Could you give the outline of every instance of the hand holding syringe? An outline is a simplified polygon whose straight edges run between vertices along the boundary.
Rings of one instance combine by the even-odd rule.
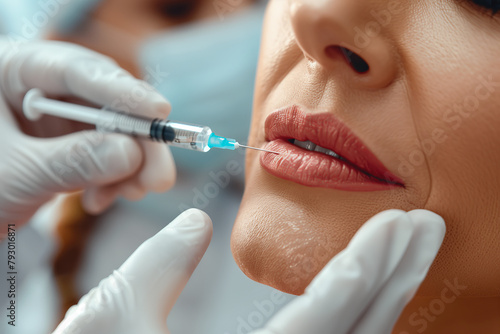
[[[207,153],[211,148],[234,150],[241,147],[277,154],[279,153],[239,144],[236,140],[215,135],[209,127],[144,117],[103,109],[98,109],[45,98],[42,92],[37,89],[32,89],[26,95],[23,102],[24,115],[31,120],[38,120],[42,114],[46,114],[58,117],[95,125],[97,129],[102,131],[122,133],[142,138],[147,138],[154,141],[164,142],[168,145]]]

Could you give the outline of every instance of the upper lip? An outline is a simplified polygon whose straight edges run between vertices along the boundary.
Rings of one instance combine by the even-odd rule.
[[[321,113],[315,114],[303,112],[298,106],[292,106],[271,113],[267,118],[265,124],[265,133],[267,142],[279,139],[295,139],[301,141],[310,141],[322,147],[333,151],[339,155],[355,168],[366,174],[379,180],[388,183],[403,186],[403,181],[389,171],[355,134],[341,121],[334,115],[330,113]],[[335,159],[332,156],[327,158]]]

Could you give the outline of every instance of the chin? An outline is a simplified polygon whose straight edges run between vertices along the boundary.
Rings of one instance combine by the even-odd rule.
[[[275,207],[284,208],[283,199],[277,196],[268,195],[261,197],[248,197],[244,199],[243,206],[238,215],[236,225],[231,236],[231,246],[234,258],[242,271],[251,279],[289,294],[300,295],[325,264],[344,247],[347,240],[343,242],[339,240],[334,241],[328,236],[308,227],[308,214],[303,212],[297,206],[290,206],[276,215]]]
[[[355,233],[364,222],[376,213],[391,207],[405,207],[411,211],[411,204],[402,204],[401,197],[396,195],[394,190],[389,192],[351,192],[313,187],[309,187],[273,176],[260,166],[259,159],[251,159],[245,192],[233,230],[231,240],[232,253],[241,270],[251,279],[290,294],[300,295],[328,261],[345,248]]]

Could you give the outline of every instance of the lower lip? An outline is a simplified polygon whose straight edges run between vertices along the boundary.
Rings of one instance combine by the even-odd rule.
[[[268,143],[264,149],[276,152],[281,154],[265,153],[261,154],[260,158],[260,162],[264,169],[274,176],[300,184],[305,186],[327,188],[349,191],[375,191],[386,190],[398,187],[398,185],[386,183],[364,173],[355,167],[346,162],[321,153],[306,150],[294,145],[287,141],[282,139],[278,139]]]

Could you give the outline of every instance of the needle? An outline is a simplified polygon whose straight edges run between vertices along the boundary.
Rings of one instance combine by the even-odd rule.
[[[259,148],[257,148],[249,146],[243,145],[238,143],[238,146],[241,147],[245,148],[250,149],[261,151],[262,151],[266,152],[280,155],[280,153],[279,152],[271,151]]]

